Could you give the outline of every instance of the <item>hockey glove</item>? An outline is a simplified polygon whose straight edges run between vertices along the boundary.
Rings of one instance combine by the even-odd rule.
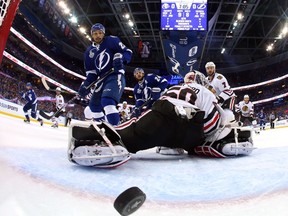
[[[114,55],[113,62],[113,66],[114,70],[118,72],[119,70],[124,69],[123,59],[123,55],[121,53],[117,53],[115,54]]]
[[[20,94],[21,98],[24,98],[24,94],[25,96],[24,92],[19,92],[19,96]]]
[[[154,87],[153,89],[152,87],[151,94],[151,99],[154,101],[158,100],[160,98],[161,94],[161,89],[158,87]]]
[[[78,91],[79,96],[84,98],[85,96],[89,94],[90,91],[85,84],[84,82],[80,87]]]
[[[133,111],[132,110],[132,114],[131,117],[135,117],[138,118],[141,114],[141,110],[139,108],[135,107]]]

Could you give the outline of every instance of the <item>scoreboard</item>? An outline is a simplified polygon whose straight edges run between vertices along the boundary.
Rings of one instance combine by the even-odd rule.
[[[207,17],[208,17],[207,10],[207,0],[161,0],[161,30],[184,30],[207,31],[207,22],[208,24]]]

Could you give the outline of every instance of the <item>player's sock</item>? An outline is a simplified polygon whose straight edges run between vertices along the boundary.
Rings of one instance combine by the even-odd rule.
[[[101,101],[101,103],[104,108],[105,114],[109,123],[113,125],[118,125],[120,120],[119,112],[118,111],[116,107],[116,103],[113,99],[109,98],[102,98]]]

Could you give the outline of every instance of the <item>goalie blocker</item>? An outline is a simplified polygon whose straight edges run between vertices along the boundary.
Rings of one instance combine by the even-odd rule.
[[[181,148],[185,150],[190,154],[197,154],[212,157],[223,157],[239,155],[248,155],[254,150],[250,130],[242,131],[240,127],[236,125],[228,124],[216,130],[214,134],[205,139],[203,133],[203,121],[204,113],[196,109],[185,109],[189,118],[183,117],[183,113],[179,114],[179,112],[175,110],[175,106],[167,100],[159,100],[154,103],[152,110],[147,111],[142,115],[138,119],[134,118],[114,128],[104,121],[98,125],[91,123],[75,124],[70,127],[69,138],[68,156],[70,161],[80,165],[102,167],[113,167],[118,166],[126,162],[130,159],[130,153],[135,153],[138,151],[160,146],[171,148]],[[107,146],[111,144],[113,148]]]

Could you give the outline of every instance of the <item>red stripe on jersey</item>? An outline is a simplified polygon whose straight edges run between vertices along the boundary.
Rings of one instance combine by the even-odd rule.
[[[209,128],[210,128],[215,125],[216,122],[217,124],[217,120],[218,121],[220,117],[219,113],[218,113],[213,117],[212,121],[209,121],[211,122],[205,125],[204,123],[204,131],[209,130]]]
[[[235,97],[231,97],[231,99],[229,109],[232,110],[233,110],[235,101]]]
[[[139,118],[134,117],[128,121],[125,122],[119,125],[115,126],[116,129],[123,129],[129,126],[133,123],[139,120],[151,111],[153,110],[148,110],[144,112],[139,116]]]

